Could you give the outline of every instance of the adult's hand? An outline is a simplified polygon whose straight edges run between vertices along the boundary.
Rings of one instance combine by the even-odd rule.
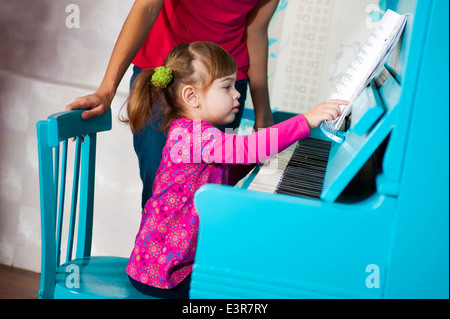
[[[96,116],[99,116],[107,113],[110,108],[112,100],[112,97],[102,94],[97,91],[92,94],[76,98],[72,103],[68,104],[65,108],[66,111],[77,109],[85,109],[87,110],[81,114],[82,120],[86,120]]]
[[[72,103],[66,106],[65,110],[86,109],[81,115],[84,120],[97,116],[105,114],[110,109],[111,103],[117,88],[123,76],[146,39],[161,10],[164,0],[136,0],[122,28],[112,54],[103,80],[96,93],[76,98]]]

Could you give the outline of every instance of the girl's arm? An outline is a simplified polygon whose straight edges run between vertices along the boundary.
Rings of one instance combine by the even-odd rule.
[[[274,124],[270,105],[268,87],[267,75],[268,71],[268,27],[271,19],[278,5],[279,0],[261,0],[249,14],[247,20],[246,34],[249,59],[248,80],[255,113],[255,129],[264,128],[268,127]]]
[[[76,98],[72,103],[66,106],[66,110],[81,109],[90,109],[82,113],[82,118],[86,119],[104,114],[110,109],[111,102],[115,95],[118,86],[126,71],[139,50],[145,41],[152,27],[158,16],[164,1],[165,0],[136,0],[124,24],[120,33],[103,79],[99,87],[95,93],[85,96]]]
[[[330,100],[317,105],[304,115],[301,114],[280,123],[246,136],[223,133],[216,129],[217,137],[212,139],[212,143],[203,150],[206,154],[206,162],[222,163],[229,164],[250,164],[262,162],[284,150],[295,142],[310,135],[310,129],[318,127],[322,121],[336,119],[340,114],[340,109],[339,105],[345,105],[349,102],[342,100]]]
[[[308,137],[310,134],[310,130],[304,115],[299,115],[280,123],[246,136],[240,135],[221,133],[219,138],[215,139],[209,158],[209,162],[231,164],[249,164],[262,162],[282,151],[298,140]]]

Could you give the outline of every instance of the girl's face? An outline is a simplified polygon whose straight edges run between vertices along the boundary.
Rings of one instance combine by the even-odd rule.
[[[238,111],[239,104],[238,100],[241,94],[235,89],[236,74],[214,80],[210,88],[201,97],[200,104],[202,119],[207,121],[212,125],[221,125],[230,123],[235,119],[235,115]]]

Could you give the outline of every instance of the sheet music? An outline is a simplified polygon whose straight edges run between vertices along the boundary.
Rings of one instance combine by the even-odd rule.
[[[406,17],[398,14],[391,10],[388,10],[383,17],[358,54],[329,97],[329,99],[340,99],[349,101],[349,105],[341,105],[341,115],[336,119],[332,121],[327,121],[321,124],[329,131],[335,131],[339,130],[345,118],[349,113],[353,102],[361,92],[375,76],[380,69],[386,62],[401,34],[406,23]]]

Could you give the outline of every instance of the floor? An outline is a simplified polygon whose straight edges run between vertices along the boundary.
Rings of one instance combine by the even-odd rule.
[[[0,299],[37,299],[38,297],[40,274],[33,272],[15,268],[8,266],[4,265],[0,265]]]

